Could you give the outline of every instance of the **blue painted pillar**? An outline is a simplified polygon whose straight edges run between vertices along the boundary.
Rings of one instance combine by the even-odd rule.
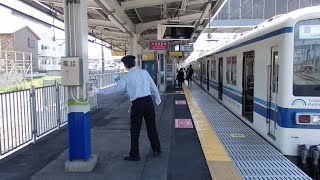
[[[90,102],[85,99],[89,98],[87,94],[87,88],[86,86],[89,81],[88,60],[88,35],[87,12],[87,0],[76,1],[72,0],[64,0],[65,33],[65,39],[66,57],[81,57],[83,61],[82,67],[80,68],[82,72],[82,84],[77,86],[67,86],[68,96],[67,95],[68,115],[68,127],[69,161],[73,161],[77,160],[82,161],[88,161],[91,157],[91,145],[90,122]]]
[[[90,114],[90,104],[88,105],[89,106],[76,104],[74,101],[69,99],[68,102],[68,106],[69,110],[68,115],[68,133],[69,157],[69,161],[78,160],[82,160],[86,161],[90,159],[91,157],[91,147]]]

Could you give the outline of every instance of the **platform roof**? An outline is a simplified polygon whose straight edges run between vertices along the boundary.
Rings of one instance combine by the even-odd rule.
[[[125,44],[129,44],[129,37],[135,34],[139,34],[139,44],[147,48],[149,40],[156,40],[157,29],[157,24],[173,24],[194,25],[196,28],[190,40],[190,41],[194,42],[207,25],[209,20],[209,10],[211,10],[211,17],[217,14],[227,0],[88,0],[88,33],[93,36],[113,45],[113,47],[120,49],[125,49]],[[64,0],[21,0],[21,1],[34,7],[39,10],[57,18],[63,21],[64,17],[63,12],[63,4]],[[180,44],[184,42],[176,42]]]

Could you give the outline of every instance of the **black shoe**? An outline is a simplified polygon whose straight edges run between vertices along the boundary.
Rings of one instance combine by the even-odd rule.
[[[140,155],[136,156],[133,157],[129,155],[125,155],[123,158],[124,160],[131,161],[139,161],[140,160],[140,156],[138,156]]]
[[[160,157],[162,152],[163,152],[161,149],[160,151],[156,152],[158,151],[154,151],[153,153],[153,157]]]

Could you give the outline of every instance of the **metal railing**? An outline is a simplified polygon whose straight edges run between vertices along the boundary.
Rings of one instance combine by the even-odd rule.
[[[34,119],[36,123],[36,133],[37,137],[39,137],[50,131],[55,129],[58,125],[58,111],[61,110],[57,108],[57,102],[60,102],[60,97],[56,95],[59,90],[58,89],[58,85],[54,86],[49,86],[38,88],[32,89],[33,91],[34,97],[32,97],[35,102],[35,106]]]
[[[0,125],[0,157],[5,154],[22,146],[31,142],[32,140],[32,128],[31,93],[29,89],[25,90],[4,93],[0,94],[0,99],[1,105],[0,116],[1,120]]]
[[[67,122],[67,117],[68,111],[66,103],[67,95],[67,88],[61,85],[59,85],[58,97],[59,95],[60,99],[57,101],[58,107],[57,106],[58,112],[59,113],[58,118],[61,118],[57,120],[60,125],[61,126],[65,125]],[[60,128],[59,125],[58,128]],[[97,96],[96,94],[95,96]]]
[[[90,109],[94,109],[94,108],[98,109],[98,103],[97,96],[90,96],[90,103],[91,101],[90,105]],[[98,88],[98,80],[96,79],[90,79],[90,81],[94,87]]]
[[[67,124],[67,116],[68,110],[65,102],[67,94],[66,87],[55,83],[55,85],[46,86],[37,88],[33,88],[17,91],[0,93],[0,160],[5,157],[31,143],[35,143],[39,139]],[[123,78],[125,73],[111,73],[107,74],[90,76],[90,80],[94,86],[100,89],[103,88],[108,87],[114,84],[114,79],[118,77]],[[91,92],[90,97],[90,109],[98,108],[97,94]]]
[[[108,73],[104,74],[90,75],[90,79],[92,80],[96,80],[97,81],[95,85],[96,87],[100,89],[105,88],[111,86],[115,84],[115,79],[118,78],[122,79],[125,75],[127,73],[121,72],[117,72],[119,73]]]

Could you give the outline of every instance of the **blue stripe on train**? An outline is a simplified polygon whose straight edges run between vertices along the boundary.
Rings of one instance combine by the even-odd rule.
[[[270,114],[271,118],[270,119],[276,122],[280,127],[289,128],[296,128],[315,129],[319,129],[320,127],[320,125],[304,125],[296,124],[296,119],[295,117],[297,113],[320,113],[320,110],[318,109],[304,109],[288,108],[278,107],[278,112],[276,112],[273,110],[271,110]],[[254,112],[255,112],[266,118],[267,116],[267,108],[264,107],[258,104],[254,103]]]
[[[254,105],[253,110],[258,114],[266,118],[267,118],[268,115],[270,120],[276,121],[276,122],[280,127],[289,128],[300,128],[315,129],[319,129],[320,125],[304,125],[296,124],[296,120],[295,117],[296,113],[320,113],[320,109],[303,109],[289,108],[285,108],[278,106],[277,105],[278,113],[274,110],[276,106],[275,104],[271,104],[271,110],[269,116],[266,110],[270,109],[265,106],[267,106],[267,102],[266,101],[256,97],[254,97]],[[238,95],[240,91],[233,89],[230,87],[223,86],[224,89],[223,94],[227,96],[237,102],[241,104],[242,104],[242,95],[240,96]],[[218,85],[214,81],[210,81],[210,87],[216,90],[218,90]],[[236,94],[232,92],[234,92],[239,92]],[[195,78],[198,79],[200,78]]]
[[[288,33],[292,33],[293,31],[293,27],[285,27],[274,31],[260,36],[250,40],[244,42],[233,46],[217,52],[214,54],[219,54],[234,49],[250,44],[267,39],[281,34]]]

